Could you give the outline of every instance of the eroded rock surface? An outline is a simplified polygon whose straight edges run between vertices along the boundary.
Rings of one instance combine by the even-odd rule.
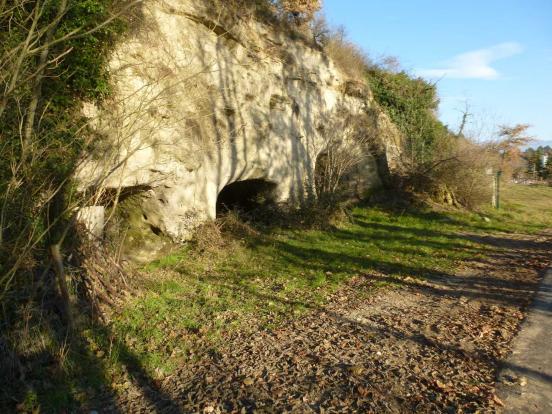
[[[198,224],[216,215],[217,196],[227,184],[253,178],[275,184],[271,196],[276,202],[287,201],[299,203],[313,191],[316,159],[327,147],[327,132],[331,119],[353,114],[370,114],[379,139],[388,147],[396,147],[397,134],[388,119],[376,109],[367,86],[344,77],[326,55],[303,39],[292,39],[289,34],[254,19],[227,19],[206,8],[203,0],[154,0],[144,3],[140,28],[120,44],[114,52],[110,65],[115,95],[101,107],[86,105],[83,111],[90,117],[99,137],[97,148],[77,174],[83,188],[94,186],[116,189],[142,189],[142,218],[149,227],[180,241],[187,239]],[[372,155],[363,160],[361,191],[380,184],[378,163]]]

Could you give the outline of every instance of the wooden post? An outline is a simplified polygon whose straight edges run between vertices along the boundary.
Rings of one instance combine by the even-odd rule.
[[[494,168],[490,167],[486,169],[486,173],[488,176],[492,176],[491,184],[492,190],[492,195],[491,204],[493,208],[496,208],[497,204],[497,196],[496,198],[497,193],[496,184],[497,186],[496,173],[492,171],[494,170],[492,169]]]
[[[498,171],[494,174],[493,179],[493,189],[492,206],[497,209],[501,208],[500,207],[500,179],[502,172],[503,171]]]
[[[500,209],[500,180],[502,172],[502,171],[498,170],[496,174],[496,209]]]

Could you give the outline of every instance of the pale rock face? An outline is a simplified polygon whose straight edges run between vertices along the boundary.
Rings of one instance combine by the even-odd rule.
[[[105,219],[105,208],[102,206],[88,206],[80,209],[77,215],[77,220],[85,226],[88,231],[88,235],[89,239],[93,240],[99,240],[103,235],[103,231]]]
[[[347,93],[347,82],[325,54],[255,21],[242,21],[226,26],[204,10],[202,0],[151,0],[143,6],[144,23],[141,29],[122,42],[114,52],[110,65],[115,93],[112,99],[100,108],[89,104],[83,109],[99,135],[97,148],[76,173],[81,187],[126,188],[144,188],[143,216],[147,223],[177,241],[186,240],[197,225],[216,216],[217,195],[228,183],[250,179],[263,179],[276,185],[275,201],[302,202],[314,186],[314,170],[317,157],[325,149],[326,141],[320,130],[339,107],[353,114],[365,111],[374,104],[367,90],[362,97],[355,93]],[[362,168],[371,186],[380,182],[374,158],[368,158]],[[381,127],[390,130],[389,122],[385,118]]]

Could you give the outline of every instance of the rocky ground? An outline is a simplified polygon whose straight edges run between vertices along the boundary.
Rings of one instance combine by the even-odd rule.
[[[543,272],[550,265],[552,238],[546,235],[540,237],[500,235],[485,237],[483,241],[496,249],[486,258],[465,263],[453,274],[446,274],[426,280],[407,278],[398,283],[378,288],[382,281],[391,282],[384,274],[366,274],[355,277],[348,286],[337,293],[326,307],[313,309],[307,315],[275,330],[262,330],[246,335],[235,334],[216,352],[207,352],[165,380],[156,382],[134,373],[128,391],[120,397],[107,395],[91,409],[101,412],[218,413],[286,412],[325,413],[350,412],[367,413],[500,412],[504,403],[495,395],[495,382],[500,363],[509,353],[511,341],[516,334]]]

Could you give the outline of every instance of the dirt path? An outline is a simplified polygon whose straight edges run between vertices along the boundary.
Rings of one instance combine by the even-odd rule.
[[[385,275],[359,275],[344,289],[334,296],[327,308],[318,309],[278,330],[263,330],[247,337],[233,336],[219,352],[207,354],[161,383],[148,382],[136,376],[127,394],[115,404],[106,404],[99,412],[313,412],[322,413],[345,412],[403,413],[448,412],[493,412],[501,408],[501,400],[495,396],[495,381],[500,363],[509,353],[511,340],[517,332],[544,269],[550,264],[551,248],[550,237],[505,236],[485,237],[484,242],[498,249],[492,256],[465,264],[455,275],[445,275],[423,282],[408,278],[395,288],[371,289],[378,282],[386,279]]]

